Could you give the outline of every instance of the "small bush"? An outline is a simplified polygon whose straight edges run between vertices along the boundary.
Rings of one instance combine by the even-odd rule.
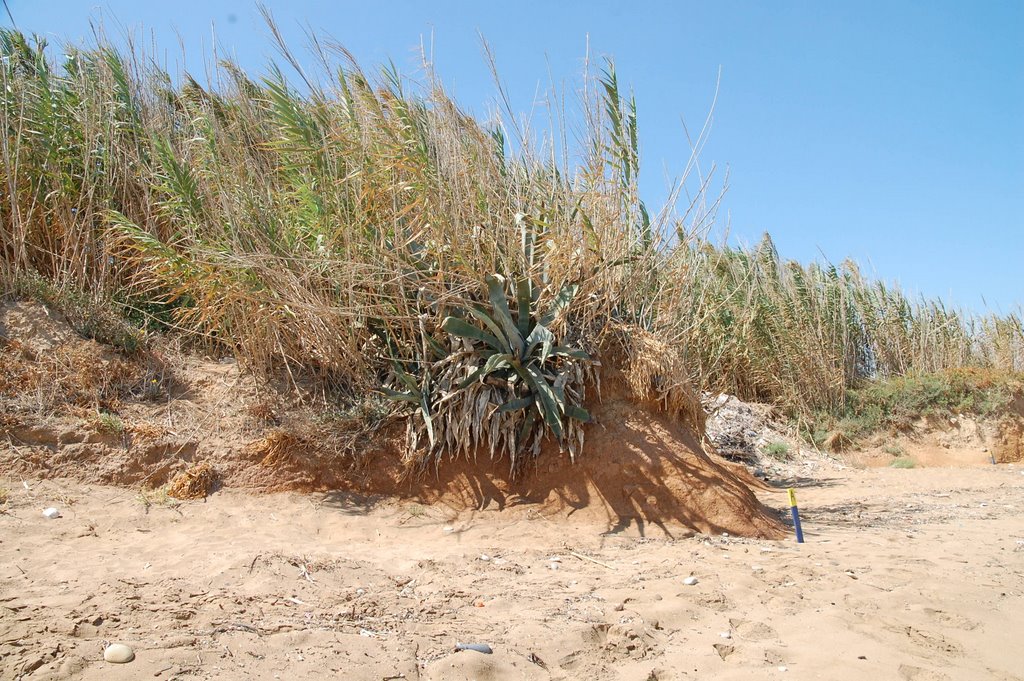
[[[883,447],[883,452],[897,457],[902,456],[906,454],[905,450],[899,445],[887,445]]]
[[[774,441],[764,446],[762,450],[763,454],[773,459],[780,460],[788,460],[790,457],[790,447],[786,442],[780,441]]]
[[[904,456],[902,456],[892,461],[890,465],[891,467],[901,469],[910,469],[915,468],[916,464],[912,458]]]
[[[94,422],[95,427],[99,432],[120,435],[124,433],[125,427],[121,418],[115,414],[103,412],[99,413]]]

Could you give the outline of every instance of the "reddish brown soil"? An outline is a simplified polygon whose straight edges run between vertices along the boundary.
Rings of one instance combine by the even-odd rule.
[[[341,490],[412,499],[449,508],[453,512],[490,508],[606,524],[607,531],[645,534],[652,525],[671,537],[694,531],[777,538],[783,530],[774,513],[758,502],[750,487],[758,484],[744,469],[705,452],[692,428],[650,406],[633,403],[621,381],[606,381],[604,401],[590,406],[597,422],[587,429],[585,454],[574,464],[552,444],[535,463],[513,478],[504,459],[447,460],[424,474],[413,475],[404,465],[394,427],[374,433],[340,452],[345,438],[315,425],[315,415],[250,380],[232,362],[203,359],[163,348],[146,357],[134,359],[144,380],[158,383],[159,390],[141,397],[133,391],[106,402],[103,411],[115,413],[120,424],[115,430],[97,420],[99,409],[61,403],[61,396],[88,394],[94,380],[76,383],[76,375],[99,375],[130,361],[73,334],[59,317],[36,304],[20,303],[0,307],[0,330],[8,363],[19,363],[19,377],[31,374],[67,388],[42,399],[11,386],[0,397],[6,417],[0,424],[6,443],[0,446],[0,464],[12,475],[69,478],[87,482],[148,487],[164,486],[188,467],[204,460],[214,467],[223,486],[261,492]],[[73,365],[72,376],[51,375],[67,365],[47,364],[49,357],[89,348],[93,366]],[[172,368],[151,379],[153,365]]]

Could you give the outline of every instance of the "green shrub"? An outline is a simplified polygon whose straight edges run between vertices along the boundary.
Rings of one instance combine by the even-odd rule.
[[[762,448],[762,453],[771,458],[782,461],[790,459],[790,447],[786,442],[780,441],[776,441],[769,443]]]
[[[115,414],[104,412],[100,412],[95,419],[95,424],[98,431],[104,433],[119,435],[124,433],[125,427],[121,418]]]

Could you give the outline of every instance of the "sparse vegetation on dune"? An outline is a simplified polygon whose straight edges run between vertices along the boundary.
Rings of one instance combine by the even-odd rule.
[[[946,307],[940,300],[912,300],[902,291],[865,278],[855,263],[848,261],[839,266],[812,264],[807,266],[780,258],[768,235],[753,249],[718,249],[705,245],[689,249],[691,296],[678,312],[688,320],[687,360],[700,366],[696,373],[716,389],[750,400],[779,404],[793,416],[807,419],[821,413],[839,414],[856,408],[860,388],[877,382],[880,391],[900,390],[900,382],[885,387],[892,378],[919,377],[967,367],[986,370],[988,376],[1024,372],[1024,323],[1019,313],[1005,315],[974,315]],[[963,388],[970,384],[967,373],[949,379]]]
[[[885,380],[864,381],[849,389],[844,407],[834,412],[818,414],[806,435],[819,445],[825,445],[830,437],[842,437],[848,442],[855,442],[880,431],[911,432],[918,420],[931,418],[943,420],[963,415],[974,417],[993,417],[1004,413],[1016,397],[1024,394],[1024,376],[992,369],[956,368],[938,372],[891,377]]]
[[[429,68],[416,83],[389,67],[370,74],[342,48],[313,43],[318,75],[306,75],[283,43],[279,49],[299,76],[291,80],[274,65],[257,81],[228,61],[218,65],[209,88],[186,74],[177,80],[142,55],[120,52],[104,42],[93,48],[65,46],[60,64],[42,42],[0,29],[0,178],[0,277],[6,291],[59,306],[80,332],[132,352],[145,345],[147,333],[165,330],[239,359],[252,373],[287,376],[351,413],[373,412],[376,424],[385,399],[393,416],[407,417],[409,450],[421,461],[483,449],[517,462],[540,451],[541,439],[552,436],[574,455],[582,450],[588,388],[609,366],[621,367],[632,392],[701,423],[697,389],[714,389],[781,405],[794,417],[856,413],[866,379],[929,375],[961,367],[981,367],[994,373],[1024,371],[1024,326],[1019,315],[974,317],[864,279],[853,264],[804,266],[781,259],[768,238],[754,249],[716,247],[706,239],[718,203],[703,176],[685,202],[653,213],[640,199],[636,102],[624,94],[610,61],[596,77],[586,75],[579,93],[579,123],[563,120],[551,139],[532,134],[509,112],[481,122],[461,111]]]

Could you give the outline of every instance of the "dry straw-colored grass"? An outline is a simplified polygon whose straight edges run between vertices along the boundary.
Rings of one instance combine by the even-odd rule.
[[[201,462],[190,467],[178,475],[172,480],[167,489],[167,496],[182,500],[199,499],[204,498],[210,494],[217,480],[216,471],[208,462]]]
[[[369,73],[342,47],[315,39],[306,65],[279,41],[290,75],[273,65],[256,81],[231,62],[221,62],[205,84],[186,74],[169,74],[138,51],[119,51],[100,38],[96,47],[63,46],[59,65],[43,45],[5,28],[0,31],[0,174],[5,200],[0,203],[0,279],[11,289],[27,278],[45,281],[53,291],[85,292],[142,323],[186,336],[210,349],[233,354],[253,373],[282,376],[348,408],[383,392],[395,398],[390,414],[408,418],[408,449],[423,461],[482,448],[511,459],[537,451],[544,432],[562,432],[563,446],[575,453],[583,448],[583,430],[573,416],[605,360],[625,360],[635,392],[700,421],[695,391],[714,388],[781,404],[797,415],[838,408],[848,387],[860,379],[966,365],[1024,369],[1021,316],[972,317],[864,280],[855,267],[802,266],[782,261],[768,240],[756,249],[716,248],[705,239],[719,201],[691,162],[665,210],[650,211],[640,199],[636,102],[622,91],[611,62],[589,69],[568,106],[551,106],[553,129],[541,135],[516,118],[502,98],[498,113],[484,122],[468,116],[448,95],[428,64],[413,80],[388,67]],[[446,318],[458,316],[488,331],[473,311],[499,315],[487,278],[500,274],[514,321],[528,332],[547,308],[559,310],[545,325],[551,342],[574,350],[528,358],[540,384],[524,388],[515,363],[467,386],[463,380],[484,365],[492,349],[442,328]],[[529,308],[515,307],[521,290],[529,290]],[[532,398],[532,407],[503,410],[503,406]],[[555,303],[570,288],[575,293],[564,307]],[[268,457],[285,446],[269,442]]]

